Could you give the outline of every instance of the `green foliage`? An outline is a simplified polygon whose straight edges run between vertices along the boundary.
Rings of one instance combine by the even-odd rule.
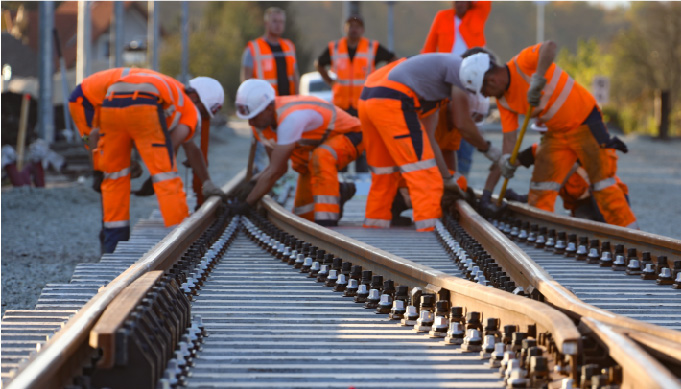
[[[189,72],[192,76],[207,75],[220,81],[225,89],[226,99],[224,106],[229,113],[232,109],[232,102],[240,82],[240,71],[242,55],[248,41],[256,38],[264,33],[263,14],[265,9],[273,5],[286,9],[288,2],[209,2],[205,4],[203,15],[198,25],[190,26],[189,45]],[[181,36],[177,33],[165,39],[161,55],[161,71],[166,74],[173,75],[179,75],[181,68]],[[287,12],[287,23],[285,36],[295,42],[296,32],[294,25],[294,18]],[[307,55],[303,49],[296,47],[298,62]]]
[[[556,63],[579,83],[590,90],[594,77],[599,76],[611,77],[612,66],[614,59],[612,55],[605,54],[595,37],[588,40],[579,39],[575,55],[573,55],[566,46],[561,49],[556,58]]]

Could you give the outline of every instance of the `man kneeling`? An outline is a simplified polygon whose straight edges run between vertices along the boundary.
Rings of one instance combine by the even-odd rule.
[[[237,91],[236,102],[237,116],[248,120],[257,139],[264,144],[270,157],[269,166],[259,175],[255,186],[246,199],[249,206],[253,205],[263,196],[269,192],[276,182],[288,170],[288,160],[291,159],[293,169],[299,174],[295,199],[294,214],[325,226],[336,226],[341,215],[342,204],[354,194],[354,184],[339,184],[338,172],[360,155],[363,148],[360,121],[334,105],[318,98],[309,96],[285,96],[275,97],[275,92],[269,83],[263,80],[251,79],[242,83]]]

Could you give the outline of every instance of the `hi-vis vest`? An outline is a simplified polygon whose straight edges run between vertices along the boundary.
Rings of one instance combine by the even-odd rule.
[[[131,74],[148,71],[149,70],[138,68],[121,67],[119,68],[113,68],[97,72],[84,79],[81,84],[83,94],[94,107],[101,106],[106,96],[106,92],[110,85],[122,78]]]
[[[532,117],[537,117],[551,130],[568,130],[580,126],[591,112],[596,104],[595,98],[582,86],[574,81],[570,76],[553,62],[544,75],[547,81],[543,91],[539,106],[534,108]],[[504,132],[515,130],[517,126],[517,114],[525,114],[529,106],[527,95],[529,89],[530,79],[537,66],[541,43],[527,48],[507,63],[510,74],[510,86],[501,99],[497,99],[502,119],[502,125]]]
[[[371,41],[366,38],[361,38],[358,44],[357,49],[351,62],[348,53],[347,39],[345,37],[337,41],[329,42],[329,51],[332,63],[332,69],[338,78],[333,86],[333,103],[343,109],[356,108],[366,77],[375,70],[374,61],[379,45],[378,41]]]
[[[286,117],[297,110],[311,109],[321,114],[323,121],[322,125],[310,131],[303,132],[302,137],[296,142],[296,146],[291,157],[293,169],[299,173],[306,169],[308,159],[311,151],[333,136],[353,132],[361,132],[361,125],[359,119],[351,115],[334,105],[316,97],[295,95],[297,96],[283,96],[275,98],[275,107],[277,114],[277,125],[281,124]],[[268,147],[273,147],[277,140],[277,133],[270,127],[263,129],[253,128],[256,138]]]
[[[262,38],[258,38],[248,42],[248,48],[253,59],[253,78],[265,80],[269,82],[273,87],[277,96],[279,95],[277,72],[276,62],[272,53],[270,45]],[[289,90],[292,94],[296,91],[295,82],[295,65],[296,61],[295,54],[295,48],[293,44],[290,40],[280,38],[278,40],[286,61],[286,73],[289,84]]]

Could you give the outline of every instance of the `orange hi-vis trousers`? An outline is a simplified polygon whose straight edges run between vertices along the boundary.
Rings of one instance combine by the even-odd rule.
[[[118,241],[129,239],[130,223],[129,209],[130,205],[130,165],[131,141],[134,141],[142,159],[150,172],[162,216],[166,227],[178,224],[189,215],[188,208],[182,182],[177,172],[176,160],[162,107],[158,103],[158,96],[150,93],[138,92],[134,94],[113,93],[105,100],[101,108],[100,137],[98,148],[100,155],[100,164],[105,175],[101,187],[102,191],[104,222],[104,242],[105,250],[113,252]]]
[[[294,213],[299,216],[323,225],[335,225],[340,217],[340,184],[338,178],[338,172],[347,166],[350,162],[354,161],[363,150],[362,135],[358,127],[358,132],[352,132],[331,137],[310,152],[307,160],[301,158],[294,160],[293,169],[299,173],[294,206]]]
[[[418,102],[413,92],[407,87],[401,84],[387,79],[387,72],[384,79],[374,80],[369,79],[363,91],[358,105],[359,115],[363,130],[367,161],[372,175],[372,182],[366,204],[364,228],[389,228],[391,219],[391,203],[398,189],[400,174],[405,180],[411,196],[415,226],[418,231],[428,231],[433,230],[437,220],[442,214],[440,203],[443,192],[443,181],[436,164],[432,147],[417,114]]]
[[[627,201],[623,189],[618,183],[615,175],[617,168],[617,156],[614,149],[605,149],[601,148],[587,125],[581,125],[571,130],[565,131],[548,131],[544,137],[535,157],[535,166],[532,176],[528,200],[528,204],[553,213],[555,200],[565,179],[578,159],[588,174],[591,183],[592,193],[605,220],[609,224],[627,227],[637,227],[636,218]]]

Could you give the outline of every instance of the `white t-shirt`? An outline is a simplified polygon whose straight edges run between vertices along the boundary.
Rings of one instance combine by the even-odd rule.
[[[465,52],[468,48],[459,30],[460,28],[461,21],[459,17],[455,15],[454,26],[454,44],[452,50],[452,54],[459,57]]]
[[[279,124],[276,131],[277,135],[277,144],[282,145],[288,145],[294,143],[302,138],[302,133],[314,130],[323,124],[323,116],[315,110],[309,109],[303,109],[291,113]]]

